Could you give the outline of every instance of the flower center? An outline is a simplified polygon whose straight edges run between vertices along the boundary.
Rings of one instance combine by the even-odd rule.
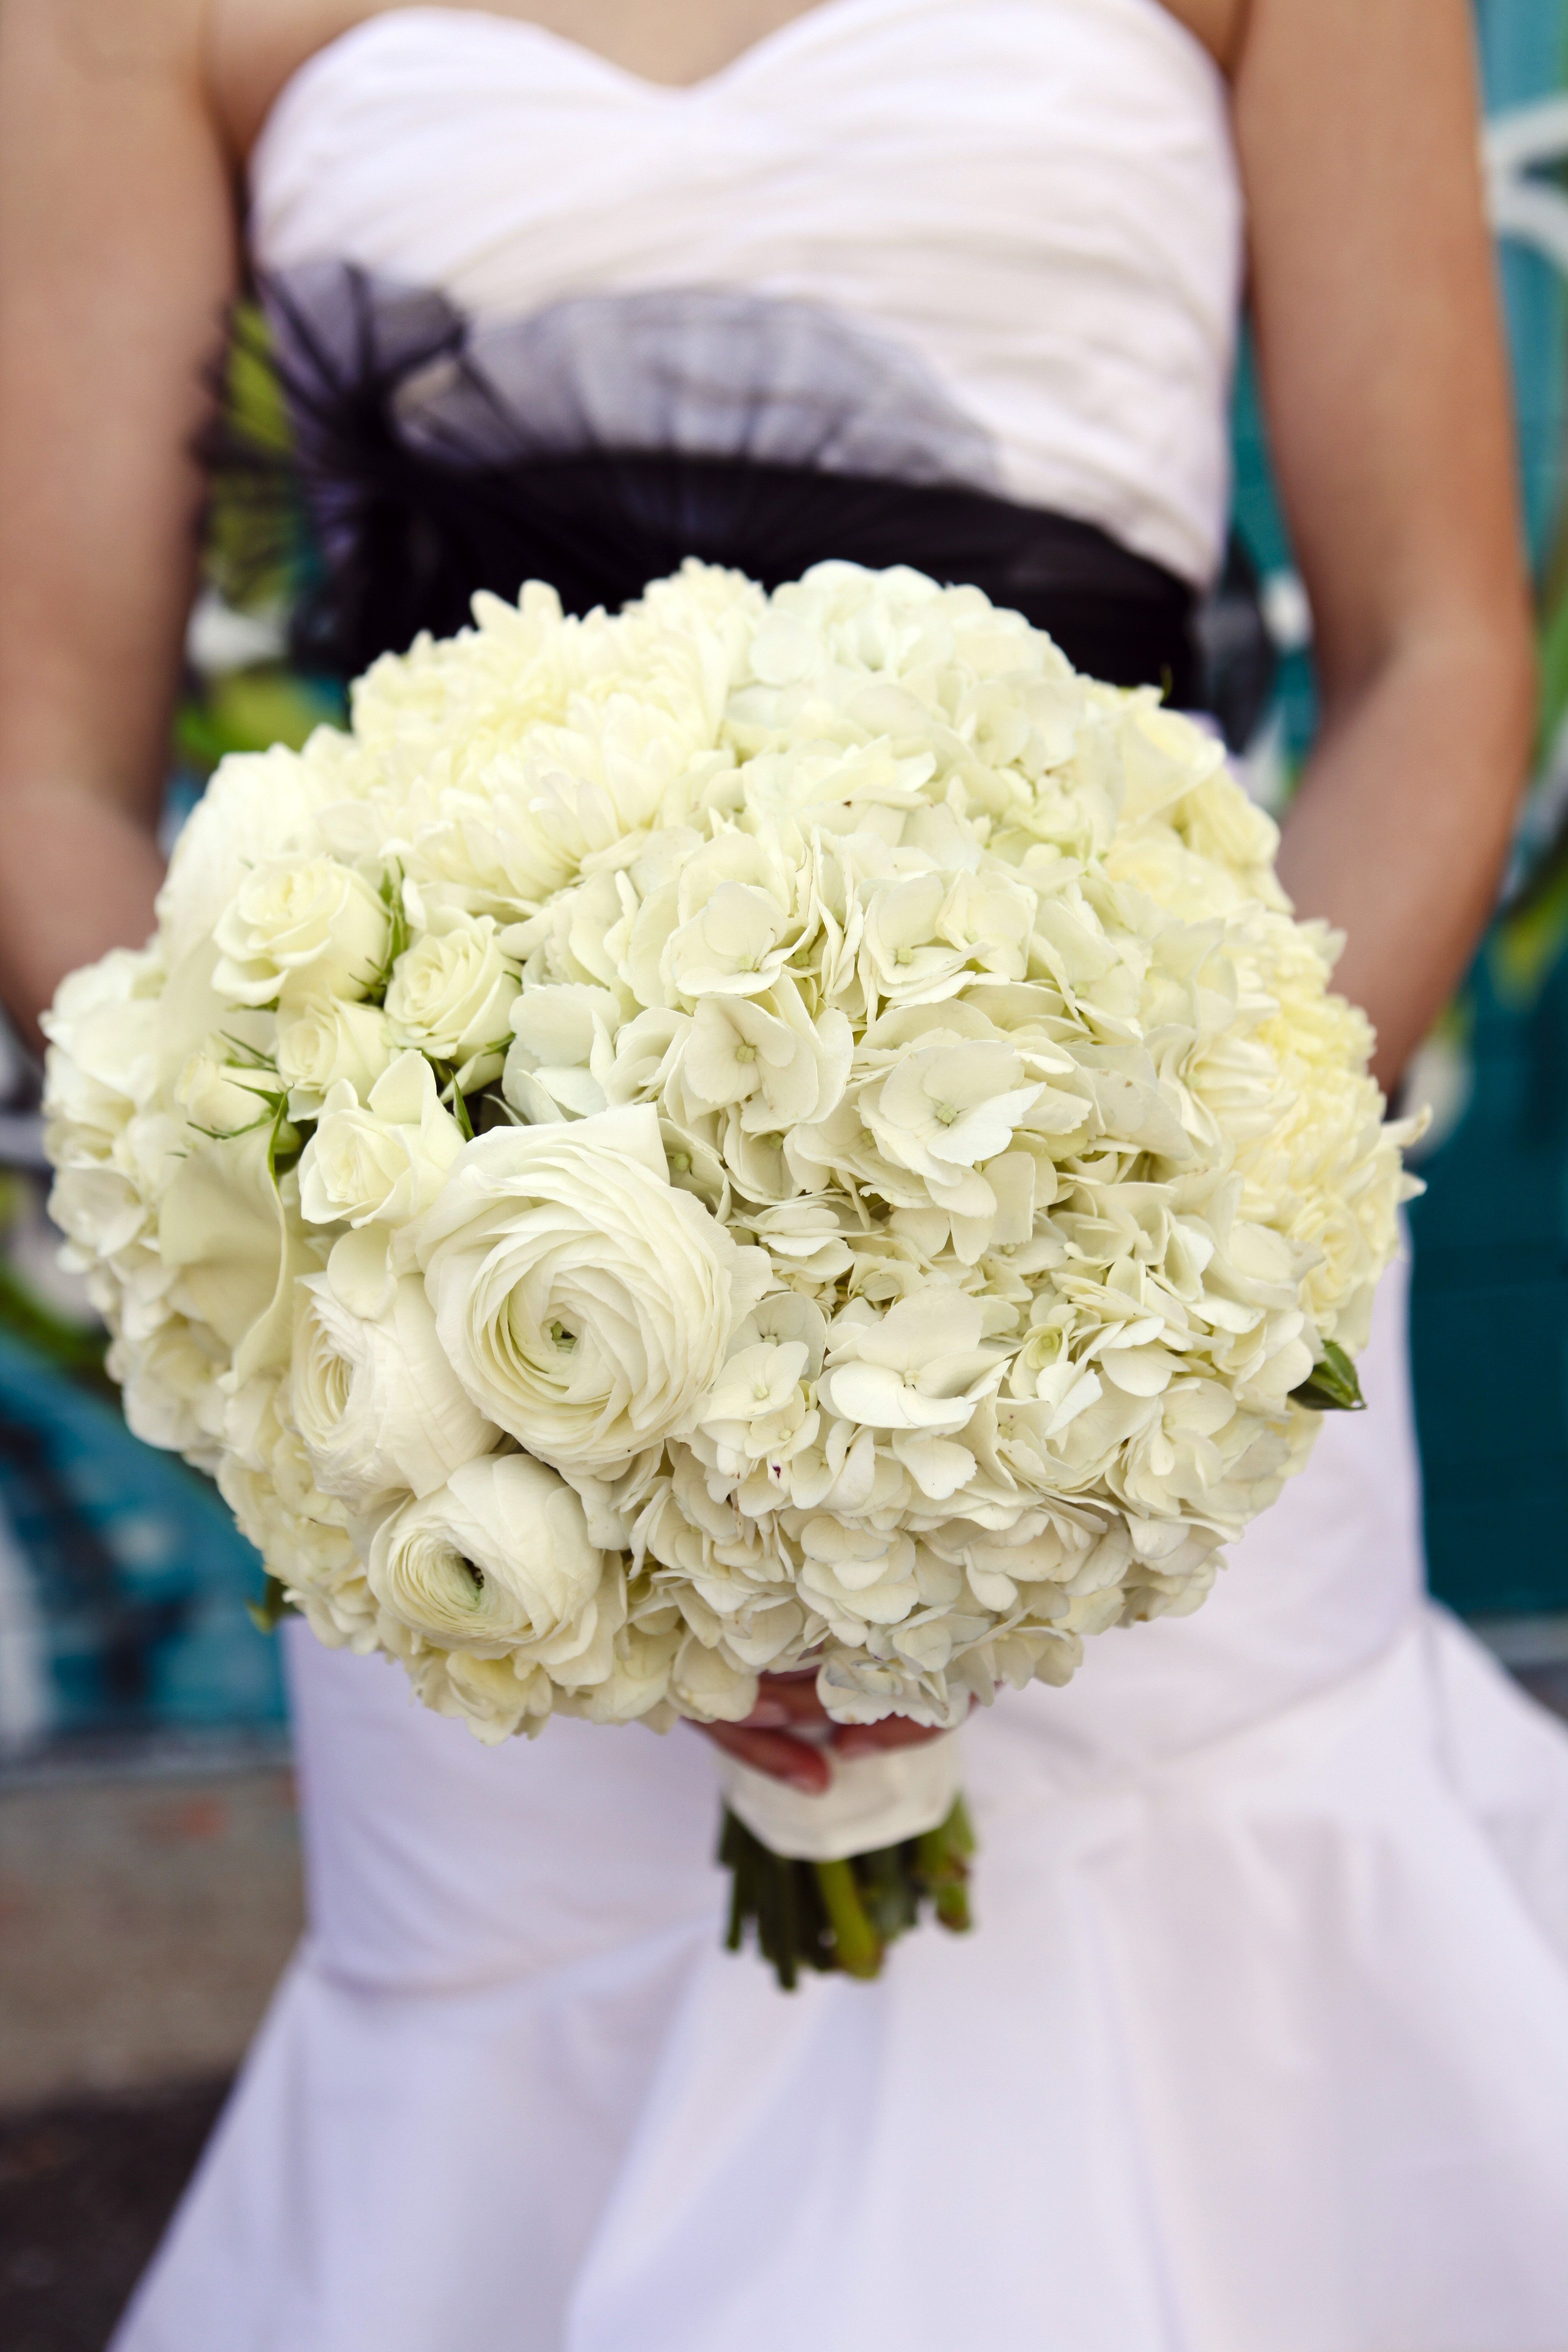
[[[485,1578],[482,1570],[475,1563],[465,1556],[458,1554],[458,1559],[461,1567],[472,1582],[476,1592],[482,1592],[485,1587]]]
[[[752,1064],[755,1059],[755,1047],[749,1043],[743,1041],[736,1045],[734,1051],[736,1060],[742,1064]]]
[[[547,1327],[547,1334],[556,1348],[563,1352],[569,1352],[575,1348],[576,1335],[559,1320],[555,1320]]]
[[[939,1123],[946,1127],[951,1127],[956,1120],[959,1115],[955,1106],[942,1101],[933,1105],[934,1115]]]

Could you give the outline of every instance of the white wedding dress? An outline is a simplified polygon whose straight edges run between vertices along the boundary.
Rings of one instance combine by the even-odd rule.
[[[963,1734],[981,1850],[973,1937],[926,1931],[899,1946],[879,1984],[818,1979],[786,1997],[757,1959],[721,1952],[714,1758],[700,1738],[562,1723],[497,1752],[413,1706],[398,1669],[288,1637],[313,1921],[183,2209],[115,2343],[121,2352],[926,2352],[958,2343],[1066,2352],[1564,2352],[1568,2326],[1568,1741],[1423,1594],[1417,1481],[1405,1362],[1403,1268],[1394,1271],[1362,1370],[1372,1410],[1329,1423],[1310,1468],[1239,1548],[1201,1613],[1099,1637],[1072,1686],[1005,1696]],[[1213,568],[1225,520],[1225,406],[1238,266],[1239,206],[1218,76],[1156,0],[828,0],[691,93],[657,89],[517,21],[416,7],[374,19],[317,56],[285,91],[254,159],[252,244],[269,269],[344,259],[542,337],[581,432],[798,456],[816,366],[857,385],[857,429],[921,467],[1085,517],[1194,582]],[[701,289],[755,298],[759,331],[703,358]]]

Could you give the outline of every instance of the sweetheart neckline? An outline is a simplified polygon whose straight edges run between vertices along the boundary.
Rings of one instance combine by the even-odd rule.
[[[638,73],[599,50],[527,16],[484,6],[423,5],[380,7],[321,45],[284,79],[268,110],[251,152],[261,142],[272,120],[294,89],[319,66],[335,58],[389,26],[415,24],[479,27],[537,44],[650,103],[688,101],[710,96],[758,63],[770,61],[776,51],[818,22],[907,5],[907,0],[811,0],[811,4],[754,40],[710,72],[689,83],[663,82]],[[1152,1],[1163,16],[1162,0]]]
[[[268,107],[247,152],[247,171],[289,100],[315,77],[316,70],[338,62],[361,41],[380,36],[384,27],[410,24],[478,26],[542,45],[584,70],[618,87],[643,104],[678,106],[710,99],[759,66],[764,67],[797,38],[807,40],[823,26],[862,13],[902,8],[909,0],[812,0],[812,4],[764,34],[712,71],[689,83],[663,83],[636,72],[598,50],[529,18],[487,7],[430,5],[383,7],[360,19],[311,52],[283,80]],[[1155,21],[1218,78],[1222,68],[1204,43],[1162,0],[1131,0],[1138,13]],[[939,5],[957,5],[960,0],[939,0]]]

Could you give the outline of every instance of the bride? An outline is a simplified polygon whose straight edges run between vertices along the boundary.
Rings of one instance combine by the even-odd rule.
[[[328,571],[316,638],[349,669],[421,626],[455,626],[470,589],[549,575],[576,604],[617,601],[691,551],[774,580],[830,554],[976,580],[1102,674],[1192,691],[1191,609],[1222,548],[1229,362],[1245,266],[1280,484],[1313,607],[1325,724],[1288,826],[1281,867],[1300,908],[1346,929],[1342,985],[1375,1017],[1386,1087],[1445,999],[1489,908],[1530,730],[1529,639],[1461,0],[523,0],[482,10],[332,0],[4,0],[0,24],[0,986],[30,1019],[67,970],[150,929],[157,797],[203,488],[193,457],[223,311],[248,268],[269,309]],[[975,1938],[911,1938],[874,1988],[826,1978],[786,1998],[759,1964],[720,1953],[713,1751],[689,1727],[659,1740],[565,1722],[499,1753],[411,1705],[396,1671],[288,1634],[312,1920],[194,2187],[117,2339],[118,2352],[704,2352],[985,2344],[1089,2352],[1560,2352],[1568,2340],[1568,1744],[1424,1598],[1400,1281],[1389,1276],[1362,1371],[1373,1410],[1326,1428],[1310,1469],[1246,1540],[1200,1615],[1107,1635],[1068,1690],[1007,1695],[963,1734],[983,1847]],[[810,1686],[779,1684],[724,1740],[766,1771],[814,1786],[831,1766],[800,1737]],[[898,1725],[841,1735],[840,1750],[917,1735]]]

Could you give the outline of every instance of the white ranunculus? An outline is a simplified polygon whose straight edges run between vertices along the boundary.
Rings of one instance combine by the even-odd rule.
[[[468,1145],[416,1238],[444,1348],[468,1392],[489,1416],[543,1460],[604,1473],[689,1425],[725,1358],[733,1328],[770,1280],[762,1253],[738,1248],[725,1229],[689,1195],[671,1186],[652,1108],[605,1113],[571,1125],[489,1133]]]
[[[290,1118],[317,1118],[333,1086],[348,1082],[363,1102],[400,1050],[384,1012],[375,1006],[338,997],[324,997],[301,1003],[292,1017],[279,1023],[276,1056],[279,1083],[288,1090]]]
[[[554,1471],[524,1454],[490,1455],[458,1469],[445,1486],[404,1505],[381,1521],[371,1543],[365,1572],[380,1606],[409,1632],[437,1646],[509,1659],[522,1670],[542,1665],[562,1684],[602,1682],[611,1670],[614,1633],[624,1619],[625,1604],[617,1573],[591,1542],[580,1499]]]
[[[305,1219],[322,1224],[342,1222],[357,1228],[374,1221],[394,1227],[406,1224],[435,1200],[464,1142],[457,1122],[440,1105],[430,1064],[412,1049],[400,1055],[373,1087],[363,1108],[351,1083],[342,1080],[330,1091],[319,1122],[300,1164],[300,1207]]]
[[[1003,1684],[1066,1680],[1089,1633],[1199,1604],[1219,1554],[1305,1460],[1321,1419],[1296,1400],[1327,1341],[1360,1346],[1407,1187],[1369,1064],[1367,1021],[1330,991],[1338,938],[1293,918],[1271,869],[1276,834],[1228,776],[1220,747],[1157,703],[1076,675],[1047,638],[973,590],[831,562],[773,594],[694,563],[616,614],[566,618],[552,591],[477,600],[473,629],[383,660],[354,688],[351,729],[223,765],[175,849],[153,941],[66,981],[49,1014],[45,1129],[67,1258],[106,1318],[132,1426],[205,1467],[321,1637],[398,1658],[422,1700],[489,1740],[540,1727],[556,1709],[600,1722],[738,1716],[760,1671],[811,1663],[835,1717],[950,1724]]]
[[[386,1015],[402,1043],[418,1047],[437,1060],[458,1066],[463,1089],[479,1087],[499,1074],[510,1032],[510,1016],[520,989],[514,967],[501,951],[492,917],[449,918],[442,929],[428,931],[398,957],[385,996]]]
[[[424,1285],[416,1275],[398,1280],[387,1310],[374,1322],[353,1313],[338,1297],[328,1273],[304,1278],[294,1338],[289,1410],[306,1447],[317,1487],[363,1514],[384,1498],[407,1490],[421,1497],[445,1483],[456,1469],[495,1448],[500,1434],[478,1411],[457,1380],[440,1347]]]
[[[216,925],[214,937],[220,954],[212,982],[220,996],[237,1004],[297,1006],[308,998],[321,996],[364,997],[384,962],[391,935],[389,911],[376,889],[356,870],[324,856],[268,857],[246,877]]]

